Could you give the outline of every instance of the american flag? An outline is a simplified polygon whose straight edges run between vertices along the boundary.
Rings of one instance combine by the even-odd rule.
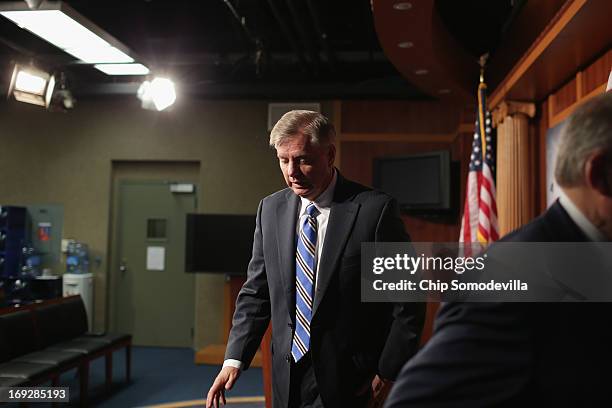
[[[491,114],[486,108],[486,83],[480,82],[478,90],[478,106],[474,137],[470,159],[463,218],[461,227],[460,242],[465,243],[475,243],[486,244],[499,239],[499,233],[497,215],[495,180],[495,161]]]

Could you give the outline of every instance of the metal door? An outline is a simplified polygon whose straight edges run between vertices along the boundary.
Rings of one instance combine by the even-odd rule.
[[[117,252],[115,258],[115,314],[115,330],[133,334],[133,342],[137,345],[179,347],[193,347],[195,281],[193,275],[184,272],[185,230],[186,213],[196,211],[195,185],[154,181],[120,180],[118,189]]]

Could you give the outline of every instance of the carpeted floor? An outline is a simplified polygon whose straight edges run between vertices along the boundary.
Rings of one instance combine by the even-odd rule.
[[[109,394],[104,391],[104,358],[93,361],[90,370],[89,402],[91,407],[110,408],[121,408],[138,407],[174,403],[166,406],[198,406],[198,401],[203,399],[219,370],[220,366],[194,365],[194,351],[190,349],[139,347],[134,347],[132,353],[132,380],[130,384],[125,384],[125,352],[121,350],[114,353],[113,366],[113,386]],[[227,393],[227,397],[247,397],[263,395],[263,383],[261,369],[253,368],[243,373],[233,390]],[[77,406],[79,382],[75,372],[68,372],[61,377],[60,386],[70,386],[70,406]],[[263,403],[255,399],[256,402],[231,404],[237,408],[249,408],[264,407]]]

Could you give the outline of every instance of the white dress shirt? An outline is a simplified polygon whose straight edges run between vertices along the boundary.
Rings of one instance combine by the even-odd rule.
[[[330,183],[324,192],[319,195],[313,202],[319,213],[316,218],[317,222],[317,242],[315,250],[316,254],[315,269],[315,290],[318,282],[317,276],[318,266],[320,264],[321,256],[325,238],[333,196],[337,179],[337,175],[334,169],[334,173]],[[311,201],[303,197],[300,197],[300,205],[298,211],[299,216],[296,228],[296,234],[299,234],[306,216],[306,209],[311,202]]]
[[[561,205],[566,211],[572,220],[587,237],[589,240],[597,242],[602,241],[606,241],[605,237],[582,212],[561,189],[560,191],[559,196],[559,201]]]
[[[319,212],[316,218],[317,222],[317,237],[315,271],[315,290],[318,283],[317,274],[321,258],[322,250],[324,243],[333,197],[337,180],[337,173],[335,169],[331,181],[326,189],[314,200],[314,204]],[[296,234],[299,234],[306,214],[306,209],[311,201],[301,196],[298,211],[298,221],[296,224]],[[223,367],[229,366],[241,369],[243,364],[240,360],[232,359],[226,359],[223,364]]]

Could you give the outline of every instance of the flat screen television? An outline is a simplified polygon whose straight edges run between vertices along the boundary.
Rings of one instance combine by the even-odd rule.
[[[187,214],[185,266],[186,272],[197,272],[220,273],[234,275],[245,275],[252,251],[253,237],[255,227],[255,215],[229,215],[207,214]]]
[[[450,153],[446,151],[435,151],[431,152],[400,157],[383,157],[374,159],[373,180],[374,187],[387,193],[397,199],[402,211],[409,212],[426,211],[424,212],[438,211],[442,212],[452,210],[451,195],[451,170]]]

